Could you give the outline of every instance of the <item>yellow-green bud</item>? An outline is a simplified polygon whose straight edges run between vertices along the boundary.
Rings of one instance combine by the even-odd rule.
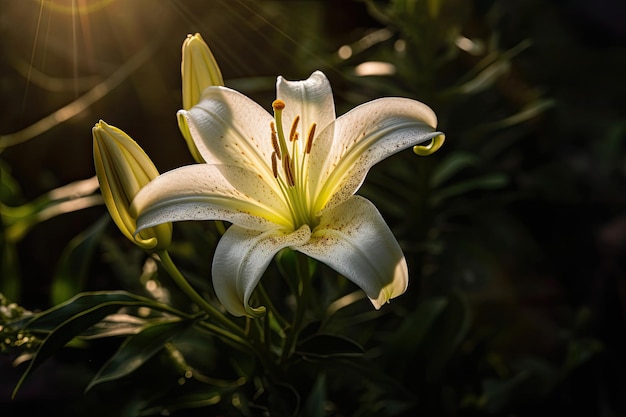
[[[121,130],[100,120],[92,129],[93,137],[93,147],[95,167],[102,195],[109,213],[120,230],[127,238],[140,247],[145,250],[154,252],[165,249],[170,245],[172,232],[172,224],[168,223],[148,228],[136,234],[136,218],[130,213],[129,208],[132,201],[141,188],[160,174],[148,156],[134,140]]]
[[[223,86],[224,84],[220,69],[211,51],[208,46],[202,38],[200,34],[196,33],[195,35],[188,35],[182,46],[182,61],[181,65],[183,109],[188,110],[199,102],[203,91],[210,86]]]
[[[208,46],[202,38],[200,34],[196,33],[195,35],[188,35],[182,46],[182,59],[181,68],[183,109],[188,110],[199,102],[203,91],[208,87],[213,86],[223,86],[224,84],[220,69],[211,51]],[[186,121],[183,117],[179,117],[178,120],[180,130],[194,159],[200,163],[204,162],[191,137]]]

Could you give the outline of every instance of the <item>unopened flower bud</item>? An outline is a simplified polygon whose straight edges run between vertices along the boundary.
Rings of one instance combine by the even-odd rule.
[[[145,229],[136,234],[136,218],[130,213],[129,208],[132,201],[141,188],[160,174],[150,159],[137,143],[120,129],[109,125],[101,120],[93,128],[94,163],[102,195],[109,213],[120,230],[127,238],[144,250],[155,251],[166,249],[171,242],[172,228],[171,222]]]
[[[188,35],[182,46],[182,61],[181,65],[183,109],[188,110],[199,102],[203,91],[208,87],[213,86],[223,86],[224,84],[220,69],[211,51],[208,46],[199,34]]]
[[[192,35],[188,35],[183,43],[182,50],[181,76],[182,78],[182,93],[183,109],[188,110],[199,102],[203,92],[207,87],[214,86],[223,86],[224,84],[220,69],[210,49],[199,33]],[[184,117],[179,117],[178,122],[180,131],[185,139],[190,152],[195,160],[200,163],[205,162],[194,143]]]

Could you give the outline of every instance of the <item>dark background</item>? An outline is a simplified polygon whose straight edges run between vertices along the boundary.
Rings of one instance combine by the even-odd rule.
[[[626,158],[624,138],[626,130],[626,8],[619,0],[585,1],[443,1],[438,16],[428,16],[423,1],[377,2],[376,11],[360,1],[163,1],[139,0],[64,1],[0,0],[0,160],[19,187],[19,192],[2,194],[4,208],[22,205],[62,185],[94,176],[90,128],[100,119],[123,129],[145,149],[161,172],[192,162],[179,133],[174,113],[180,108],[180,45],[188,33],[200,32],[218,59],[226,84],[245,93],[269,109],[273,95],[275,75],[301,80],[317,69],[324,70],[333,85],[338,115],[362,102],[384,95],[402,95],[422,100],[435,110],[448,142],[428,161],[410,155],[375,167],[361,193],[377,203],[396,231],[415,274],[406,301],[461,290],[468,298],[472,313],[471,328],[443,380],[443,385],[463,382],[484,394],[490,389],[479,381],[505,367],[513,377],[520,370],[551,377],[527,380],[521,392],[502,387],[502,405],[468,406],[445,412],[425,399],[422,411],[439,410],[439,415],[546,415],[550,413],[607,416],[625,415],[626,225]],[[0,285],[8,297],[30,311],[50,307],[50,282],[61,255],[70,240],[107,212],[100,205],[38,222],[20,241],[6,241]],[[36,134],[19,132],[76,100],[104,81],[106,93],[67,120],[52,122]],[[353,72],[358,63],[372,60],[393,62],[398,70],[394,77],[357,77]],[[364,35],[385,27],[390,38],[364,48],[346,60],[336,55],[341,45],[352,45],[355,52]],[[429,182],[439,163],[473,160],[438,189]],[[490,55],[499,57],[503,71],[484,78],[485,86],[466,91],[461,88],[482,70]],[[408,220],[390,201],[389,179],[400,177],[397,193],[416,193],[407,200],[415,215]],[[86,289],[115,289],[120,287],[95,260]],[[474,55],[452,45],[460,35],[483,43],[484,50]],[[15,372],[4,359],[1,363],[11,375],[5,383],[0,370],[0,403],[7,403]],[[120,78],[119,85],[107,84],[110,76],[134,59],[141,61]],[[421,164],[415,177],[395,172],[397,162]],[[21,284],[9,294],[5,285],[10,281]],[[377,10],[396,10],[383,17]],[[526,389],[546,383],[546,389]],[[19,137],[20,143],[4,146]]]

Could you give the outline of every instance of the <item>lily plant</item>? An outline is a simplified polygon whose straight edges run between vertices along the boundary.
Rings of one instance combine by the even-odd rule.
[[[253,317],[263,315],[266,307],[260,305],[250,306],[251,297],[270,262],[279,251],[290,248],[326,264],[361,288],[377,309],[406,290],[408,282],[407,264],[399,244],[374,204],[356,194],[372,165],[411,146],[420,156],[435,152],[444,141],[444,135],[436,130],[437,121],[434,113],[426,104],[407,98],[381,98],[361,105],[337,118],[330,83],[322,72],[316,71],[305,81],[289,81],[281,77],[277,78],[277,98],[272,104],[272,113],[238,91],[219,85],[211,85],[204,89],[196,104],[178,112],[179,123],[190,135],[200,163],[181,167],[160,175],[142,188],[131,203],[131,215],[138,220],[136,233],[158,225],[178,221],[219,220],[231,223],[216,247],[212,269],[213,285],[218,299],[232,315]]]

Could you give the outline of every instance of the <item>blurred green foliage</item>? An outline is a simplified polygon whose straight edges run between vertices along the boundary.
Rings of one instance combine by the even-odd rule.
[[[90,10],[80,2],[0,0],[3,61],[0,86],[4,107],[0,117],[0,252],[0,411],[4,416],[47,408],[46,415],[208,415],[399,416],[455,416],[620,415],[626,413],[624,368],[626,300],[626,162],[625,141],[626,54],[625,7],[618,2],[512,0],[218,1],[94,1]],[[404,151],[374,167],[360,192],[377,205],[404,249],[411,275],[409,291],[378,312],[353,294],[355,288],[323,265],[311,270],[316,295],[292,355],[272,377],[248,352],[237,350],[202,324],[202,316],[152,258],[130,244],[112,225],[92,183],[91,128],[100,117],[126,129],[164,171],[192,161],[177,130],[175,112],[180,106],[180,46],[187,33],[201,32],[219,61],[226,83],[270,107],[276,75],[302,80],[317,68],[326,72],[333,86],[338,114],[375,97],[401,96],[419,99],[433,108],[448,139],[441,151],[425,159]],[[219,223],[177,224],[171,253],[191,283],[207,300],[215,300],[209,277],[212,253],[221,231]],[[289,315],[289,289],[276,277],[297,275],[291,254],[285,252],[268,272],[258,296],[276,300],[276,310]],[[262,325],[246,323],[251,336],[269,335],[280,341],[285,318],[269,315]],[[35,135],[27,128],[43,120],[57,120]],[[374,67],[385,74],[363,75],[368,63],[385,63]],[[10,395],[23,374],[27,377],[13,401]]]

